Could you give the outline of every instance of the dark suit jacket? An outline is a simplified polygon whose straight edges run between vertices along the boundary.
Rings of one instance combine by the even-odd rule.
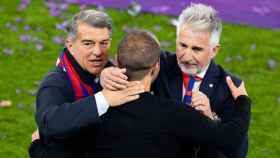
[[[38,91],[36,99],[36,122],[38,126],[40,134],[40,139],[31,144],[29,152],[31,158],[76,158],[85,157],[87,151],[87,147],[90,147],[90,140],[94,134],[95,129],[95,125],[99,123],[99,118],[94,96],[89,96],[76,101],[75,100],[74,93],[66,74],[59,68],[57,67],[47,75],[42,82]],[[94,76],[83,70],[71,55],[68,52],[67,54],[72,64],[82,80],[91,86],[94,81]],[[97,91],[101,89],[101,85],[97,85]]]
[[[213,121],[202,115],[188,106],[171,100],[154,96],[148,92],[141,94],[138,100],[125,104],[119,107],[109,108],[109,111],[102,116],[102,122],[97,130],[95,146],[91,146],[94,152],[91,157],[102,158],[172,158],[179,157],[180,142],[187,144],[191,144],[195,142],[202,145],[220,146],[229,151],[235,148],[240,142],[247,131],[249,123],[250,105],[248,98],[245,96],[240,96],[237,100],[237,105],[235,106],[232,118],[226,122],[221,123]]]
[[[234,104],[234,101],[226,82],[226,76],[231,76],[235,84],[239,87],[241,80],[223,69],[221,66],[215,64],[214,61],[211,61],[210,65],[203,79],[199,89],[206,94],[210,101],[211,109],[223,120],[228,120],[232,116]],[[177,100],[178,101],[182,101],[182,90],[183,84],[181,71],[177,64],[176,55],[173,53],[166,52],[162,52],[160,58],[160,72],[158,77],[153,85],[153,90],[155,94],[164,97]],[[248,141],[247,134],[244,134],[244,138],[242,143],[236,149],[236,151],[230,153],[226,152],[221,153],[222,150],[209,147],[207,148],[201,148],[203,152],[200,152],[201,157],[213,157],[211,153],[217,152],[215,153],[219,155],[214,157],[226,157],[241,158],[245,158],[247,153],[248,147]]]

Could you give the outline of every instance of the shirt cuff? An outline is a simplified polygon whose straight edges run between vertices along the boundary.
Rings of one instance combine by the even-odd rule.
[[[107,112],[107,111],[109,107],[109,105],[106,99],[101,92],[96,93],[94,96],[95,96],[96,104],[99,117],[100,116]]]

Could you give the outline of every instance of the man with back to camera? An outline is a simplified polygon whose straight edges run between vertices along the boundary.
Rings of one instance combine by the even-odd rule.
[[[180,151],[181,145],[195,144],[206,145],[210,145],[216,147],[222,147],[226,150],[230,150],[234,149],[239,145],[248,129],[250,117],[250,103],[243,82],[239,88],[235,87],[230,77],[227,78],[227,83],[233,95],[235,104],[233,108],[232,117],[223,122],[218,122],[210,119],[195,110],[190,106],[161,97],[150,94],[151,84],[157,76],[160,68],[159,57],[160,59],[160,47],[158,41],[150,32],[135,30],[127,34],[122,40],[119,45],[117,55],[118,67],[126,69],[126,73],[129,81],[140,81],[144,86],[145,92],[141,94],[139,99],[121,106],[109,108],[108,112],[102,116],[101,124],[97,128],[95,144],[91,147],[93,152],[91,157],[106,158],[127,158],[131,157],[138,158],[161,158],[180,157]]]
[[[229,119],[233,113],[234,101],[227,86],[225,78],[229,74],[232,78],[234,83],[239,86],[241,82],[241,80],[223,69],[221,66],[215,64],[214,59],[218,53],[220,46],[220,37],[222,30],[222,26],[221,21],[217,14],[217,11],[210,6],[202,4],[192,4],[183,10],[179,17],[179,23],[177,27],[176,50],[176,55],[165,51],[161,53],[160,60],[161,69],[158,77],[152,87],[154,94],[165,97],[175,99],[184,103],[189,104],[197,110],[212,119],[218,119],[225,121]],[[235,151],[226,151],[221,148],[214,148],[210,146],[199,146],[194,143],[194,148],[190,146],[182,148],[182,152],[189,152],[189,149],[193,148],[192,153],[194,157],[210,157],[208,158],[216,157],[220,158],[224,157],[239,158],[245,158],[248,150],[248,142],[247,133],[246,133],[242,142],[236,149]],[[125,77],[119,78],[124,71],[124,70],[113,68],[109,68],[102,71],[101,76],[101,82],[104,87],[114,90],[125,87]]]

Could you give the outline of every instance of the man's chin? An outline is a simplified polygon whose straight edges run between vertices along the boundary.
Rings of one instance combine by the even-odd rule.
[[[102,69],[102,67],[98,68],[94,67],[96,68],[92,68],[88,69],[88,72],[93,75],[99,75],[101,73]]]
[[[193,76],[199,73],[199,70],[196,68],[192,68],[180,67],[180,68],[182,72],[191,76]]]

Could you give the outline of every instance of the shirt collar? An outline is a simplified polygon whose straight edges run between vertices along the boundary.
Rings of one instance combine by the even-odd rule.
[[[197,76],[203,79],[206,74],[207,71],[209,67],[210,63],[202,70],[204,71],[202,71],[195,76]]]

